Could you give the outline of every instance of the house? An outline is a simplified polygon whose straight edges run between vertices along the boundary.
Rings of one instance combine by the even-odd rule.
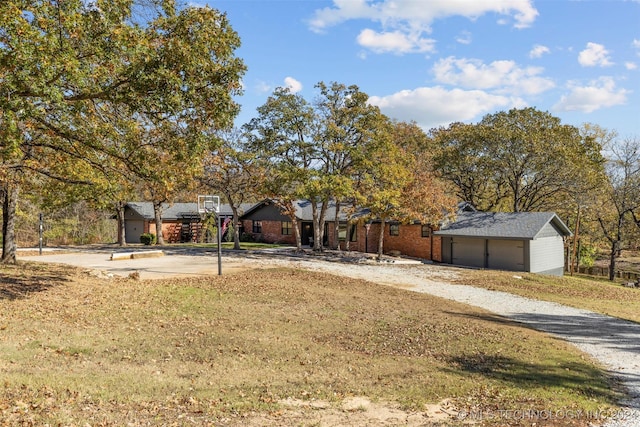
[[[326,212],[323,246],[334,248],[339,244],[341,249],[346,249],[348,239],[350,250],[368,253],[377,253],[381,221],[369,218],[369,209],[358,208],[355,213],[350,205],[341,206],[338,219],[335,215],[335,202],[330,202]],[[384,247],[386,253],[397,252],[407,256],[437,261],[441,261],[440,238],[434,236],[430,225],[417,223],[409,224],[401,224],[397,222],[387,222],[385,226]],[[269,200],[265,200],[248,209],[241,219],[244,233],[252,236],[254,240],[271,243],[296,244],[291,218],[283,213],[279,206]],[[308,200],[298,200],[293,203],[300,233],[302,245],[312,245],[314,235],[313,214],[311,204]],[[338,224],[338,233],[336,234],[336,220]]]
[[[198,204],[194,203],[188,203],[162,204],[162,229],[163,237],[167,243],[195,242],[199,241],[202,230],[201,216],[198,211]],[[153,202],[128,202],[124,209],[126,243],[140,243],[140,236],[144,233],[157,234],[153,206]],[[229,205],[221,204],[220,209],[221,218],[231,218],[233,214]],[[243,204],[240,208],[241,213],[254,204]]]
[[[436,226],[415,222],[408,224],[391,221],[384,223],[384,253],[397,253],[411,257],[464,266],[515,271],[562,275],[564,270],[564,238],[572,234],[556,214],[547,212],[496,213],[478,212],[469,204],[460,204],[456,221]],[[336,204],[332,201],[325,212],[324,247],[346,249],[348,243],[349,250],[376,254],[382,221],[370,217],[369,209],[359,208],[354,212],[349,205],[342,205],[337,219],[335,213]],[[291,218],[283,213],[282,209],[270,199],[253,204],[241,205],[240,231],[254,240],[267,243],[295,244],[295,235]],[[176,203],[172,205],[163,205],[163,235],[167,243],[192,242],[199,241],[202,230],[201,219],[196,203]],[[126,243],[138,243],[141,234],[146,232],[155,233],[153,206],[151,202],[130,202],[125,208]],[[307,200],[298,200],[293,203],[302,246],[313,245],[314,231],[312,204]],[[232,213],[229,205],[221,205],[221,218],[232,218]]]
[[[562,275],[564,270],[564,238],[573,234],[555,213],[545,212],[495,213],[483,212],[463,212],[458,214],[456,221],[444,225],[434,233],[442,239],[442,262],[451,264],[484,268],[558,275]]]

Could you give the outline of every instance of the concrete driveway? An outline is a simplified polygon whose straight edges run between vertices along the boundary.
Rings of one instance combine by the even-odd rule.
[[[160,249],[162,255],[152,254],[153,249],[141,247],[125,248],[109,248],[102,247],[91,249],[79,249],[69,248],[51,249],[43,251],[42,255],[37,254],[37,249],[26,252],[18,251],[17,260],[53,263],[68,264],[100,272],[105,275],[127,277],[131,274],[137,272],[141,279],[156,279],[160,278],[197,276],[218,274],[218,257],[215,249]],[[247,268],[246,263],[241,258],[222,255],[222,270],[223,274]],[[135,258],[121,259],[118,255],[126,253],[138,254],[141,257]]]

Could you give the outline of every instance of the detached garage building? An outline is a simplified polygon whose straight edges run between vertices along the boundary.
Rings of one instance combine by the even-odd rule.
[[[571,232],[555,213],[544,212],[497,213],[477,212],[461,212],[456,221],[446,225],[433,234],[442,237],[442,260],[446,263],[457,265],[494,269],[538,273],[562,276],[564,269],[564,237],[571,236]]]

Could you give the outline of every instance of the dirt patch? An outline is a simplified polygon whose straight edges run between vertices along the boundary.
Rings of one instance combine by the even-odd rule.
[[[333,407],[329,402],[318,400],[304,400],[289,398],[279,402],[285,409],[269,415],[257,414],[243,420],[243,425],[254,427],[263,426],[308,425],[357,427],[364,426],[400,426],[413,427],[435,425],[451,425],[458,420],[458,412],[453,409],[447,399],[438,404],[426,405],[426,411],[419,412],[405,411],[390,403],[380,402],[372,402],[369,398],[362,396],[355,396],[344,399],[338,407]]]

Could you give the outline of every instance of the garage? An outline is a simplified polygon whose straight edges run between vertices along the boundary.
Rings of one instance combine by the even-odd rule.
[[[525,258],[524,254],[525,242],[517,240],[506,240],[452,237],[450,241],[451,253],[450,262],[451,264],[500,270],[525,271]]]
[[[452,264],[476,267],[485,267],[485,239],[479,239],[454,237],[451,241],[451,262]]]
[[[487,263],[487,267],[490,269],[502,270],[521,271],[525,271],[524,252],[525,241],[509,240],[488,240]]]
[[[460,212],[455,221],[445,224],[433,234],[442,238],[442,261],[449,264],[479,268],[558,275],[564,274],[564,238],[571,236],[571,232],[555,213],[546,212],[495,213],[479,212]]]

